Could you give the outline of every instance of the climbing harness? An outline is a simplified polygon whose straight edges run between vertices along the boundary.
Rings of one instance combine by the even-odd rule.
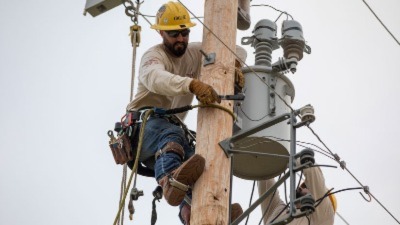
[[[130,214],[130,219],[133,219],[134,210],[133,201],[137,201],[140,196],[143,196],[143,191],[138,190],[136,187],[136,182],[137,174],[148,176],[154,176],[154,170],[152,174],[147,171],[143,172],[143,169],[149,169],[142,166],[139,160],[144,134],[144,128],[148,119],[152,116],[166,118],[171,123],[181,127],[184,131],[190,145],[194,148],[196,139],[194,131],[189,130],[185,124],[175,114],[181,113],[196,108],[202,108],[209,107],[221,109],[229,113],[235,121],[237,116],[230,110],[220,105],[208,104],[207,105],[201,104],[199,105],[190,105],[178,108],[168,109],[168,110],[156,107],[152,108],[147,107],[138,111],[128,111],[115,126],[114,130],[118,133],[117,138],[113,136],[113,131],[109,130],[108,135],[110,138],[110,148],[117,164],[123,164],[125,168],[127,163],[131,163],[135,159],[132,165],[132,169],[128,184],[123,186],[121,196],[119,209],[113,225],[115,225],[121,218],[120,214],[125,204],[125,200],[127,196],[127,191],[130,186],[133,178],[134,182],[132,190],[131,188],[130,200],[128,207]],[[154,197],[152,211],[152,224],[154,224],[157,218],[155,202],[157,200],[159,201],[162,197],[162,188],[161,191],[161,195],[158,190],[162,187],[157,187],[153,194]],[[171,177],[169,179],[171,185],[181,190],[188,191],[190,187],[177,181]],[[136,133],[140,123],[139,138],[136,151],[133,151],[133,147],[137,144],[132,142],[133,138],[136,134]],[[187,198],[188,204],[191,200]]]

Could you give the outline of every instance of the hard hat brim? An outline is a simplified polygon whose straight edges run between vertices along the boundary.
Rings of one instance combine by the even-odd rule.
[[[196,23],[190,22],[186,24],[176,25],[168,25],[162,26],[164,25],[159,25],[155,24],[151,26],[152,29],[159,30],[166,30],[164,31],[173,30],[180,30],[190,28],[196,26]]]

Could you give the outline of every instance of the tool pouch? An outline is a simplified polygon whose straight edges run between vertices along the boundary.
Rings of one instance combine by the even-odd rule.
[[[128,135],[125,133],[121,134],[123,135],[116,137],[118,138],[110,137],[109,145],[113,155],[116,164],[120,164],[122,165],[128,162],[129,161],[133,160],[133,155]]]

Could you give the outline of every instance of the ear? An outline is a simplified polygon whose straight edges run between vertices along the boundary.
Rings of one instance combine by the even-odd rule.
[[[165,32],[163,30],[159,30],[159,33],[161,37],[163,37]]]

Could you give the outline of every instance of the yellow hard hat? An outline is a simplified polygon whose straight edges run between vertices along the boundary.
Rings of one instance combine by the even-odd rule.
[[[173,2],[171,1],[167,3],[161,6],[161,7],[158,11],[156,17],[156,23],[150,27],[153,29],[160,30],[177,30],[186,29],[195,26],[196,24],[190,21],[190,17],[188,12],[185,7],[181,4],[177,2]]]
[[[329,198],[332,204],[334,211],[335,212],[336,212],[337,206],[337,202],[336,198],[334,194],[330,194],[332,195],[329,195]]]

